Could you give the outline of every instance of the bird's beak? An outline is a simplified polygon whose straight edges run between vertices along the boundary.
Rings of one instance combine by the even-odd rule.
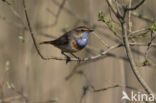
[[[89,29],[89,32],[93,32],[95,30]]]

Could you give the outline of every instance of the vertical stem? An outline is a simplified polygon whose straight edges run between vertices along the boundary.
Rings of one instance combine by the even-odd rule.
[[[125,21],[121,22],[122,27],[123,41],[124,42],[127,55],[128,58],[131,66],[131,68],[136,78],[141,85],[148,94],[150,94],[154,95],[154,98],[155,98],[155,94],[153,92],[150,88],[149,86],[144,80],[140,74],[138,70],[134,61],[134,58],[133,58],[131,50],[129,45],[127,33],[127,27],[125,22],[123,22]],[[154,102],[156,103],[156,100],[154,99]]]
[[[130,33],[132,31],[132,27],[131,16],[131,11],[129,11],[128,14],[128,29]],[[129,0],[129,8],[131,8],[132,2],[132,0]]]

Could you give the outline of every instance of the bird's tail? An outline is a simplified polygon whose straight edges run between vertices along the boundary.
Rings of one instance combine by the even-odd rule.
[[[40,43],[40,45],[45,44],[52,44],[52,41],[44,41]]]

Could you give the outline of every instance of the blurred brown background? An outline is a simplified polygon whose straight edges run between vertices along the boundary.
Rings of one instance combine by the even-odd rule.
[[[105,88],[115,85],[126,85],[134,87],[140,89],[142,89],[140,85],[134,76],[132,72],[123,47],[112,50],[111,52],[100,59],[92,62],[79,64],[73,61],[68,64],[65,63],[65,61],[51,60],[47,61],[41,59],[37,53],[34,47],[29,31],[25,28],[27,25],[24,13],[23,5],[21,0],[16,0],[10,5],[0,0],[0,85],[0,101],[4,100],[8,103],[22,103],[26,102],[31,103],[49,103],[53,102],[60,103],[80,103],[81,98],[83,94],[83,87],[89,86],[91,83],[96,89]],[[101,9],[103,11],[106,17],[109,17],[109,9],[105,0],[66,0],[64,7],[61,11],[56,24],[52,26],[56,19],[54,15],[56,15],[62,0],[26,0],[26,4],[32,28],[36,39],[38,43],[45,40],[51,40],[57,38],[63,34],[62,29],[67,27],[67,31],[77,26],[83,25],[87,25],[91,27],[94,25],[97,25],[95,31],[99,35],[102,40],[106,42],[110,46],[116,44],[119,40],[110,32],[104,23],[98,21],[98,13]],[[93,92],[93,88],[89,88],[89,89],[82,99],[82,103],[127,103],[121,100],[122,90],[132,91],[123,87],[118,88],[114,88],[99,92]],[[149,85],[154,92],[156,92],[156,83],[155,79],[156,69],[156,48],[151,48],[149,57],[153,65],[151,66],[140,67],[139,70],[141,74],[145,80]],[[80,57],[89,57],[97,54],[106,49],[106,48],[96,36],[92,33],[89,38],[89,42],[88,47],[77,54]],[[136,12],[146,16],[152,19],[156,19],[156,13],[155,8],[156,0],[147,0]],[[50,45],[40,46],[40,50],[43,55],[47,57],[54,56],[58,57],[62,57],[60,50]],[[138,65],[144,61],[144,52],[146,47],[133,47],[133,55],[135,56],[135,60]],[[147,26],[151,24],[137,18],[138,17],[133,17],[132,20],[133,25],[132,30],[136,30]],[[79,70],[83,71],[84,75],[82,74],[76,73],[67,80],[65,79],[72,71],[76,67],[78,72]],[[24,35],[25,41],[23,42],[20,38],[19,34]],[[79,18],[86,21],[85,22],[81,22],[77,20]],[[74,14],[70,14],[67,10],[71,10]],[[44,36],[48,33],[51,37]],[[133,0],[132,5],[136,3],[135,0]]]

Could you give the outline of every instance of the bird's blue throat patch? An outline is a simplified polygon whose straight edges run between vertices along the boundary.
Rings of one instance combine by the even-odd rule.
[[[76,44],[77,44],[79,48],[83,48],[87,45],[88,41],[88,34],[90,33],[86,32],[82,34],[80,38],[76,40]]]

